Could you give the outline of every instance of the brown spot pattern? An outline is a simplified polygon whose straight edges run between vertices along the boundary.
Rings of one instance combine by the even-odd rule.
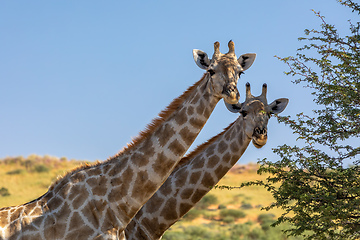
[[[218,152],[222,154],[224,152],[225,152],[228,147],[228,146],[224,141],[220,141],[220,143],[218,145]]]
[[[214,154],[215,152],[214,153],[215,147],[215,145],[210,145],[212,146],[207,147],[206,152],[206,156],[208,157]]]
[[[94,168],[89,168],[87,171],[87,173],[89,177],[94,176],[100,175],[102,172],[102,170],[98,167],[92,167]]]
[[[200,119],[195,118],[191,118],[189,122],[193,127],[198,129],[202,128],[203,124],[204,126],[204,121]]]
[[[193,140],[196,138],[196,134],[192,132],[186,127],[182,129],[179,133],[182,139],[188,146],[192,144]]]
[[[132,164],[133,162],[136,166],[141,167],[149,163],[149,160],[143,156],[145,155],[141,153],[134,153],[131,157]]]
[[[221,159],[217,156],[215,155],[213,156],[208,159],[207,167],[210,168],[216,167],[215,166],[220,160]]]
[[[155,153],[155,149],[154,149],[152,141],[146,140],[145,142],[144,140],[143,146],[139,148],[139,152],[141,152],[146,156],[151,156]]]
[[[225,168],[221,166],[219,166],[215,171],[216,176],[219,178],[223,177],[227,171],[227,168]]]
[[[12,222],[19,218],[20,214],[22,211],[23,207],[18,207],[16,210],[11,213],[10,220]]]
[[[200,115],[202,115],[204,111],[205,106],[203,102],[201,100],[196,108],[197,113]]]
[[[174,141],[169,144],[169,148],[174,154],[179,156],[183,155],[183,152],[184,154],[186,150],[182,145],[176,138]]]
[[[208,192],[205,190],[196,189],[191,199],[191,201],[194,203],[196,203]]]
[[[181,110],[180,110],[176,116],[175,121],[178,123],[176,124],[182,125],[186,123],[188,119],[187,116],[186,111],[188,110],[185,108]]]
[[[199,156],[198,156],[192,161],[194,162],[193,167],[193,169],[200,169],[204,167],[205,161],[203,157]]]
[[[166,182],[164,185],[163,184],[159,190],[162,195],[166,196],[172,193],[172,189],[171,185]]]
[[[173,164],[163,153],[158,153],[155,161],[153,165],[152,166],[153,170],[159,175],[162,176],[167,173]]]
[[[198,181],[201,175],[201,172],[197,171],[199,172],[195,172],[191,174],[189,182],[191,184],[196,184]]]
[[[215,181],[212,176],[209,172],[205,172],[201,183],[202,183],[202,185],[208,188],[210,188],[214,186],[215,182]]]
[[[197,92],[193,98],[192,97],[191,103],[193,104],[197,104],[200,98],[199,92],[198,94]]]
[[[150,200],[146,203],[145,208],[146,206],[146,212],[151,214],[159,210],[160,209],[158,209],[161,204],[162,204],[163,200],[162,198],[161,198],[156,194],[152,196]]]
[[[165,145],[169,140],[175,133],[174,129],[168,124],[165,124],[157,130],[155,134],[155,135],[158,139],[158,141],[161,147],[164,147]]]
[[[187,113],[189,116],[193,115],[194,111],[194,107],[190,106],[187,108]]]
[[[56,196],[55,196],[49,200],[48,204],[47,204],[50,210],[54,210],[61,206],[61,205],[63,202],[64,201]]]
[[[84,191],[77,195],[77,196],[72,202],[72,206],[76,209],[77,209],[84,204],[84,203],[87,199],[89,195],[87,191]]]
[[[163,219],[169,220],[173,220],[178,218],[178,216],[176,210],[176,199],[174,198],[170,198],[166,203],[161,213],[161,215],[165,218]]]
[[[8,212],[7,210],[3,210],[1,211],[0,212],[0,226],[3,226],[7,224]]]
[[[121,184],[122,183],[122,179],[120,177],[117,177],[112,179],[111,180],[110,182],[111,186],[117,186]]]
[[[180,206],[179,212],[180,216],[182,216],[190,210],[193,206],[193,205],[185,203],[181,203]]]
[[[180,197],[182,198],[180,199],[189,199],[193,193],[195,191],[191,188],[186,188],[188,189],[184,189],[181,193]]]
[[[85,178],[85,176],[83,172],[78,172],[74,174],[70,177],[70,181],[74,183],[80,182],[84,180]]]
[[[136,199],[142,199],[142,197],[147,190],[144,185],[145,185],[147,181],[149,181],[148,173],[145,171],[139,171],[136,175],[136,179],[134,185],[133,191],[132,193],[132,197]]]
[[[239,147],[236,142],[232,142],[230,145],[230,148],[232,152],[238,152],[239,151]]]

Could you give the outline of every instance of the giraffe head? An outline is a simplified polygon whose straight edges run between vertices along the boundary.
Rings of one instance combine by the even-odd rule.
[[[248,82],[246,85],[246,99],[244,103],[231,104],[225,103],[228,109],[232,112],[241,114],[243,118],[246,122],[246,135],[250,138],[252,138],[252,141],[255,147],[260,148],[266,144],[267,140],[267,127],[268,121],[272,114],[277,114],[282,112],[286,107],[289,101],[287,98],[281,98],[276,100],[269,104],[268,105],[266,95],[267,89],[267,85],[263,84],[262,90],[262,94],[258,97],[254,97],[251,93],[250,89],[250,85]]]
[[[213,94],[220,98],[224,98],[225,102],[230,104],[234,104],[238,102],[240,97],[239,93],[237,89],[237,82],[241,74],[251,66],[255,59],[256,54],[252,53],[241,55],[238,59],[235,54],[235,49],[233,41],[229,41],[228,45],[229,49],[228,53],[222,54],[219,49],[220,45],[218,41],[214,43],[214,53],[212,59],[209,59],[208,55],[204,52],[200,50],[194,49],[193,52],[193,56],[196,63],[200,68],[207,70],[207,76],[212,85]]]

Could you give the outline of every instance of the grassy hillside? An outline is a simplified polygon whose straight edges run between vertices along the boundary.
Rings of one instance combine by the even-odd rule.
[[[0,159],[0,207],[10,206],[22,204],[37,198],[44,194],[47,190],[51,183],[57,179],[57,177],[64,175],[68,171],[82,164],[86,164],[84,162],[72,160],[70,161],[65,158],[59,158],[48,156],[43,156],[31,155],[26,158],[22,157]]]
[[[271,195],[264,188],[252,186],[241,189],[226,190],[224,189],[213,189],[186,216],[173,226],[164,236],[163,240],[188,239],[241,239],[296,239],[294,238],[286,238],[279,230],[287,226],[281,226],[274,229],[269,227],[274,218],[281,215],[281,210],[274,210],[267,212],[260,208],[269,205],[273,200]],[[26,158],[21,157],[0,159],[0,207],[11,206],[25,203],[37,198],[46,192],[51,183],[68,171],[87,162],[46,156],[32,155]],[[244,181],[267,178],[262,176],[256,174],[257,164],[242,165],[237,165],[222,179],[219,185],[238,186]]]

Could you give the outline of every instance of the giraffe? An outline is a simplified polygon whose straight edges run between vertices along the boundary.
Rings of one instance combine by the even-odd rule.
[[[251,66],[255,58],[256,54],[245,54],[237,58],[235,54],[234,44],[231,40],[228,44],[229,50],[225,55],[220,52],[218,42],[214,43],[214,53],[211,60],[205,52],[198,50],[193,50],[193,56],[197,65],[206,71],[202,78],[180,96],[172,101],[168,107],[164,110],[129,144],[117,154],[106,161],[73,170],[54,183],[44,195],[32,201],[22,205],[0,209],[0,239],[117,239],[137,212],[165,181],[192,143],[206,122],[216,105],[222,98],[229,104],[239,101],[239,95],[236,85],[241,73]]]
[[[233,112],[239,112],[240,116],[222,132],[198,147],[180,161],[178,165],[166,181],[154,195],[150,198],[132,220],[125,230],[125,235],[127,240],[142,239],[160,239],[167,229],[176,222],[190,210],[230,169],[238,160],[242,155],[248,146],[251,140],[256,148],[260,148],[267,143],[267,124],[271,114],[283,112],[288,103],[288,99],[282,98],[276,100],[268,105],[266,97],[267,85],[263,84],[262,93],[259,97],[254,97],[250,91],[250,84],[246,84],[246,99],[244,103],[232,105],[227,104],[228,109]]]

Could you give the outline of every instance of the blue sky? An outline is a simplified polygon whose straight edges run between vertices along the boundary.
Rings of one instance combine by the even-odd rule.
[[[212,55],[214,42],[219,40],[221,52],[227,52],[227,43],[231,38],[235,43],[236,55],[254,52],[258,55],[252,67],[239,80],[238,87],[243,100],[245,95],[245,83],[250,82],[254,96],[260,94],[262,83],[268,83],[268,102],[285,96],[291,100],[283,115],[294,115],[299,112],[310,113],[314,106],[309,90],[291,83],[292,78],[284,75],[288,67],[274,57],[295,55],[296,49],[304,44],[297,40],[306,28],[319,28],[320,21],[310,9],[319,10],[329,23],[335,23],[339,29],[345,29],[352,13],[334,0],[270,1],[103,1],[81,0],[75,1],[0,1],[0,157],[36,154],[83,160],[104,160],[114,155],[135,136],[163,109],[176,97],[201,78],[204,71],[197,67],[192,58],[192,48],[200,49]],[[259,158],[278,159],[271,149],[284,143],[295,144],[295,137],[287,127],[271,119],[269,125],[269,137],[267,145],[260,150],[250,145],[239,163],[254,162]],[[219,132],[237,118],[236,114],[229,113],[221,100],[192,147],[200,144]]]

